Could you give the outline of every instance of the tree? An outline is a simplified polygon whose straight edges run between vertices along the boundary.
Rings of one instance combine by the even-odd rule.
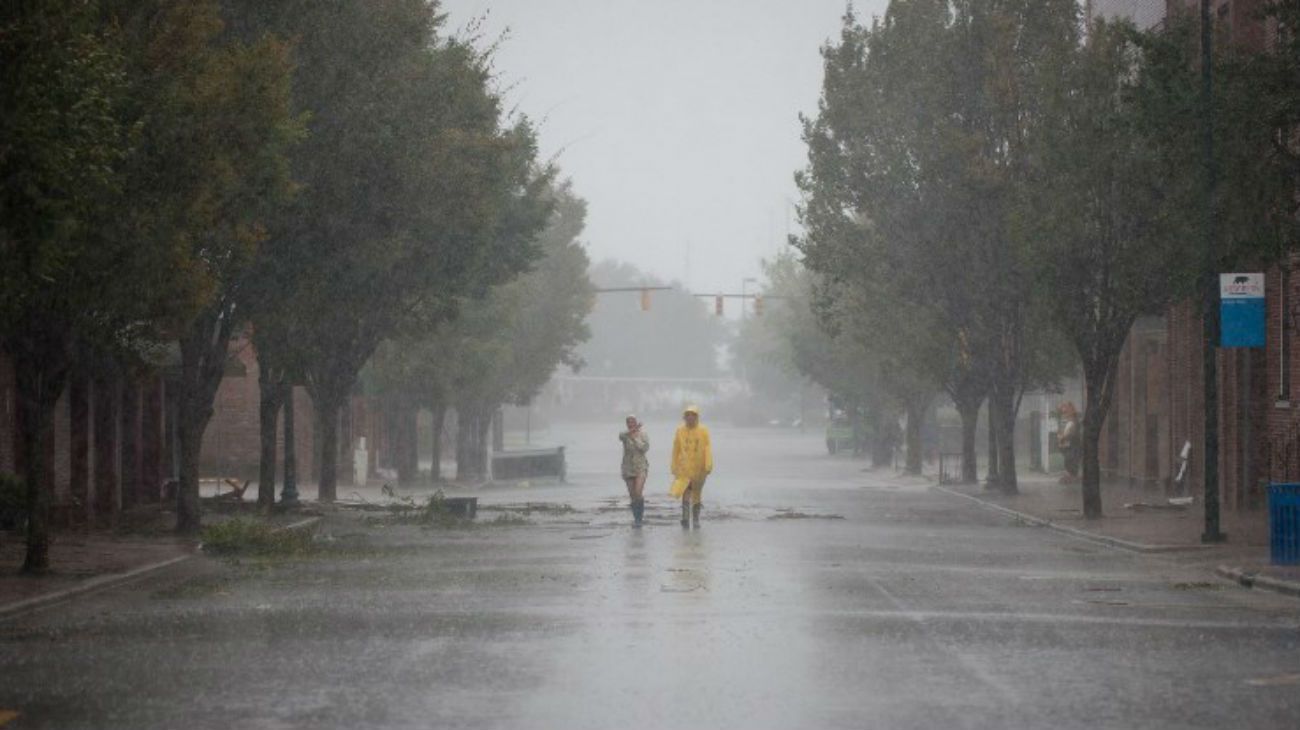
[[[947,180],[919,163],[932,161],[950,94],[945,69],[941,67],[948,14],[946,5],[935,1],[892,4],[885,18],[868,30],[847,15],[839,45],[825,48],[826,74],[818,118],[805,121],[805,138],[809,147],[809,167],[797,179],[806,196],[802,214],[808,234],[796,241],[810,266],[835,283],[843,301],[823,308],[823,314],[842,317],[844,327],[875,355],[881,376],[878,383],[908,415],[908,470],[919,473],[921,466],[920,423],[934,393],[944,384],[971,381],[949,377],[961,361],[957,359],[958,324],[971,316],[973,295],[964,270],[949,283],[942,280],[954,267],[950,233],[933,224],[936,202],[941,200]],[[973,354],[968,334],[966,355]]]
[[[535,268],[508,283],[493,288],[486,296],[463,303],[459,317],[443,326],[437,334],[437,349],[443,356],[440,364],[449,371],[450,393],[458,416],[457,479],[476,480],[487,475],[487,437],[492,417],[503,403],[527,404],[553,376],[557,367],[578,368],[582,362],[575,349],[590,335],[585,321],[594,302],[593,288],[587,276],[589,261],[579,237],[584,226],[586,205],[565,182],[550,191],[553,213],[536,243],[542,254]]]
[[[733,371],[746,383],[746,392],[742,397],[766,414],[779,413],[790,420],[806,421],[807,396],[817,387],[812,379],[799,370],[793,347],[792,327],[796,316],[809,307],[808,294],[797,286],[803,273],[797,260],[790,252],[783,252],[773,259],[763,261],[763,270],[766,278],[761,295],[766,307],[763,315],[743,318],[731,347]]]
[[[801,214],[808,234],[797,242],[811,268],[865,293],[875,292],[876,306],[905,301],[933,339],[926,351],[949,353],[940,361],[912,360],[942,365],[931,377],[956,393],[967,436],[973,437],[978,404],[987,391],[998,452],[998,486],[1006,491],[1016,491],[1013,436],[1019,400],[1026,386],[1043,378],[1030,369],[1034,332],[1029,326],[1037,307],[1025,254],[1012,234],[1017,189],[1023,184],[1030,159],[1026,142],[1035,137],[1045,88],[1077,38],[1078,12],[1073,1],[950,2],[946,0],[898,0],[868,29],[848,14],[838,43],[824,48],[825,76],[818,116],[804,122],[810,164],[797,178],[806,198]],[[966,448],[965,476],[974,476],[974,448]]]
[[[490,88],[490,59],[466,41],[443,37],[437,4],[416,0],[351,1],[329,4],[303,2],[263,8],[256,22],[295,39],[295,102],[310,114],[309,137],[293,157],[293,170],[302,192],[273,226],[285,290],[276,314],[289,319],[275,344],[294,352],[273,355],[278,361],[294,363],[314,402],[320,455],[320,499],[331,501],[337,491],[338,413],[355,386],[358,373],[382,341],[429,331],[453,314],[456,303],[522,271],[536,255],[531,242],[549,212],[540,198],[550,174],[538,168],[532,128],[524,120],[505,128],[499,99]]]
[[[95,9],[79,2],[8,3],[0,13],[0,345],[13,362],[16,376],[21,465],[27,491],[28,528],[23,572],[40,573],[48,569],[48,512],[52,475],[44,450],[52,435],[54,408],[64,388],[78,338],[99,335],[108,342],[124,333],[142,312],[136,284],[129,279],[144,250],[136,242],[105,235],[122,191],[121,173],[130,154],[131,128],[126,116],[126,64],[117,39],[100,21]]]
[[[772,326],[780,333],[790,366],[827,391],[831,405],[844,411],[853,420],[855,429],[870,430],[870,451],[874,467],[882,467],[892,463],[896,423],[899,413],[896,399],[890,398],[884,382],[884,372],[879,354],[846,328],[836,309],[846,301],[834,283],[825,280],[802,266],[794,256],[782,255],[765,266],[770,291],[786,299],[787,304],[771,313]]]
[[[1171,60],[1179,56],[1148,44],[1165,42],[1153,34],[1144,42],[1130,25],[1099,20],[1094,23],[1087,44],[1080,46],[1045,111],[1046,123],[1034,146],[1037,174],[1025,189],[1023,237],[1039,265],[1035,278],[1047,293],[1055,323],[1073,344],[1082,363],[1086,402],[1083,423],[1083,512],[1088,519],[1102,516],[1098,444],[1113,394],[1119,358],[1132,324],[1140,314],[1162,310],[1179,295],[1190,292],[1200,268],[1199,257],[1188,255],[1187,241],[1195,239],[1197,172],[1193,145],[1179,149],[1187,140],[1176,133],[1196,102],[1192,73],[1182,72],[1184,83],[1169,85],[1165,69],[1150,69],[1151,56],[1163,52]]]
[[[200,528],[198,470],[203,433],[213,413],[213,401],[229,360],[231,340],[247,321],[245,297],[260,247],[274,243],[267,237],[268,224],[291,192],[286,153],[301,136],[300,120],[290,110],[290,59],[285,45],[269,35],[249,44],[227,35],[216,1],[155,0],[145,3],[122,2],[115,14],[132,50],[133,98],[144,121],[128,194],[140,210],[140,235],[154,238],[173,252],[171,277],[181,283],[189,298],[188,306],[176,306],[165,329],[175,333],[180,349],[178,432],[180,482],[177,509],[177,531],[192,533]]]

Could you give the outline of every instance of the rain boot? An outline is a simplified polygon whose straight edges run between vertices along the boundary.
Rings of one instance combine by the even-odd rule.
[[[681,512],[681,518],[680,523],[683,529],[688,529],[690,526],[690,509],[689,502],[684,500],[682,503]]]
[[[644,507],[645,503],[644,499],[640,499],[633,502],[634,526],[639,527],[643,525]]]
[[[692,507],[692,519],[693,527],[697,529],[700,527],[700,516],[702,505],[700,504],[694,504]]]
[[[634,521],[634,525],[639,524],[640,520],[638,514],[637,500],[631,499],[629,503],[630,508]]]

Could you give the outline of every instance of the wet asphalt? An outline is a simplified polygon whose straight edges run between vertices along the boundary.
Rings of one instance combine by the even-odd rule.
[[[137,583],[0,623],[0,709],[20,713],[7,728],[1288,728],[1300,727],[1300,601],[1233,586],[1175,558],[1133,555],[1025,525],[889,473],[864,472],[860,462],[826,456],[817,433],[713,427],[717,471],[707,486],[703,529],[684,532],[664,491],[669,426],[652,426],[656,460],[649,487],[649,525],[632,530],[616,474],[618,455],[614,432],[576,426],[553,429],[548,438],[569,444],[571,485],[488,488],[475,526],[450,528],[376,522],[347,511],[324,520],[314,555],[261,559],[196,559]]]

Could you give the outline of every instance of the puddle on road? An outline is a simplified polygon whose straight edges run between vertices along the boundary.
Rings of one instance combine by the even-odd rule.
[[[661,585],[660,592],[665,593],[690,593],[698,591],[706,590],[702,583],[690,586],[675,586]]]
[[[807,513],[788,508],[778,509],[776,513],[767,517],[768,520],[841,520],[845,519],[842,515],[827,513]]]
[[[564,515],[576,513],[580,511],[567,503],[525,502],[527,503],[512,503],[480,506],[479,511],[494,511],[512,513],[519,513],[527,516],[535,514],[546,515]]]

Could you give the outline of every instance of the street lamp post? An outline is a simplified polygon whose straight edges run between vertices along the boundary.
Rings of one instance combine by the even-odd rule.
[[[1210,0],[1201,0],[1201,63],[1202,143],[1205,206],[1202,279],[1204,440],[1204,531],[1201,538],[1203,543],[1225,542],[1226,536],[1220,530],[1218,387],[1217,357],[1220,335],[1218,304],[1219,292],[1217,278],[1215,189],[1217,184],[1217,172],[1214,158],[1213,55],[1212,45],[1213,33]]]

